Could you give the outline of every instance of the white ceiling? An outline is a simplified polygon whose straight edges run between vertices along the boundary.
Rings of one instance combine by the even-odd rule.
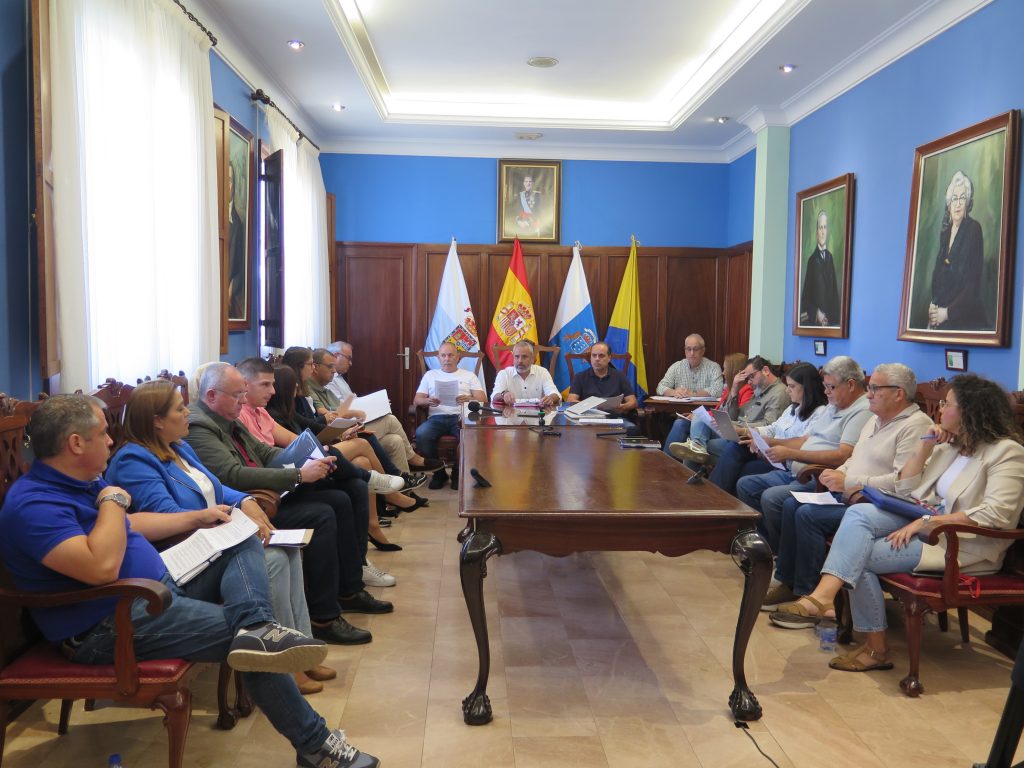
[[[538,157],[719,162],[733,159],[754,146],[754,132],[766,123],[788,126],[992,0],[638,0],[628,3],[605,0],[394,0],[185,0],[186,5],[219,36],[218,51],[254,87],[266,90],[293,121],[326,151],[435,155]],[[554,56],[560,63],[552,69],[538,69],[525,65],[530,56]],[[516,140],[524,131],[544,134],[538,141]],[[285,44],[294,38],[306,44],[298,53]],[[790,75],[779,71],[784,62],[798,65]],[[331,108],[336,101],[346,106],[340,114]]]

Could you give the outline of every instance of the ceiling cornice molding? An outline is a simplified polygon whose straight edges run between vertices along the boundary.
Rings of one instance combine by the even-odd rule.
[[[511,157],[525,159],[593,160],[635,162],[698,163],[728,163],[749,151],[753,144],[747,147],[734,141],[725,146],[716,148],[688,147],[665,145],[646,146],[614,144],[604,145],[587,145],[567,143],[547,143],[524,146],[525,142],[472,142],[448,140],[431,141],[418,139],[402,140],[390,140],[371,137],[352,137],[339,141],[329,141],[321,145],[321,153],[415,156],[493,158]],[[740,138],[751,136],[745,132]]]
[[[754,135],[769,126],[778,127],[788,127],[790,123],[785,111],[775,108],[755,106],[736,119],[738,122],[746,126]]]
[[[564,128],[609,130],[674,131],[697,110],[754,55],[809,4],[811,0],[763,0],[762,4],[778,2],[773,11],[764,12],[765,19],[753,12],[739,22],[732,35],[748,34],[746,39],[736,44],[728,37],[710,51],[695,71],[671,96],[646,102],[627,103],[569,102],[549,104],[508,101],[456,101],[465,109],[452,109],[452,102],[400,99],[392,94],[381,63],[355,0],[321,0],[381,120],[389,123],[542,128]],[[642,115],[626,119],[621,115]],[[734,45],[736,49],[730,54],[727,49]],[[750,28],[738,32],[745,23]]]
[[[909,15],[899,24],[887,30],[849,56],[781,105],[791,126],[871,77],[896,61],[947,30],[993,1],[991,0],[933,0],[930,4]]]
[[[257,63],[258,59],[253,57],[243,45],[235,43],[243,37],[232,25],[202,0],[190,0],[189,5],[191,9],[215,35],[219,41],[213,50],[250,88],[257,89],[262,88],[280,108],[298,124],[303,133],[319,145],[321,138],[319,133],[321,127],[278,80]]]

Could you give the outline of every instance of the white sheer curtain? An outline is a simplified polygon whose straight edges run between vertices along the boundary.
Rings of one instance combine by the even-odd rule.
[[[220,293],[212,94],[208,38],[169,0],[50,0],[57,292],[64,391],[91,388],[110,375],[125,382],[166,368],[192,371],[198,364],[219,357]]]
[[[283,228],[284,236],[285,306],[284,333],[286,346],[323,346],[329,343],[329,299],[326,218],[326,194],[318,159],[318,152],[306,141],[299,141],[297,132],[274,108],[265,110],[272,151],[283,150],[282,178],[284,217]]]

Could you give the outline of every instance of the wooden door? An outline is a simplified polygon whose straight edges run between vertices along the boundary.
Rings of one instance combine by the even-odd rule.
[[[415,246],[407,244],[336,244],[335,255],[335,338],[347,341],[353,345],[353,364],[346,377],[353,390],[361,395],[387,388],[392,404],[392,412],[403,421],[414,394],[409,371],[419,347],[411,342],[413,300],[411,289],[412,269]]]

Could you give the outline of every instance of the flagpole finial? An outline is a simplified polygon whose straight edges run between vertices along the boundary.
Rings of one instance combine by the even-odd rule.
[[[574,243],[575,247],[578,249],[582,249],[582,246],[579,240],[575,240]]]

